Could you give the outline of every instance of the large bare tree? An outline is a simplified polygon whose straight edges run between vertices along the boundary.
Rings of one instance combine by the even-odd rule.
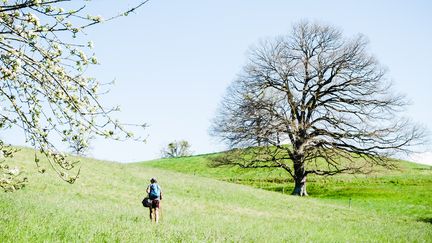
[[[346,39],[337,28],[327,25],[305,21],[294,25],[290,34],[266,41],[251,50],[249,61],[238,78],[230,86],[212,126],[212,134],[220,138],[230,146],[231,150],[215,160],[216,164],[234,164],[247,168],[282,168],[295,180],[293,195],[307,196],[306,179],[309,174],[324,175],[332,175],[343,172],[350,173],[368,172],[374,164],[389,167],[394,166],[391,157],[400,152],[407,152],[424,137],[423,129],[398,116],[407,104],[403,96],[394,94],[391,83],[387,78],[385,70],[367,50],[368,42],[362,34]]]
[[[85,30],[91,27],[130,13],[145,4],[148,0],[136,0],[134,6],[106,19],[88,11],[89,0],[76,1],[64,0],[2,0],[0,4],[0,129],[19,128],[25,132],[25,140],[47,157],[51,166],[61,178],[71,183],[75,181],[77,175],[69,175],[68,171],[74,167],[75,162],[68,159],[66,155],[58,151],[55,146],[61,141],[85,145],[84,138],[93,134],[118,139],[133,137],[124,124],[112,118],[112,113],[118,109],[103,106],[100,102],[100,95],[107,92],[102,83],[85,75],[86,68],[99,63],[92,50],[92,42],[85,38]],[[5,164],[2,157],[11,157],[15,150],[0,140],[0,186],[14,190],[19,183],[15,183],[18,172]],[[39,158],[35,155],[35,162],[39,164]]]

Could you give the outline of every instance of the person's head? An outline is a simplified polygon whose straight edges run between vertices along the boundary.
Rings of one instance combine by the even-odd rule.
[[[156,178],[151,178],[150,182],[153,183],[157,183],[157,182]]]

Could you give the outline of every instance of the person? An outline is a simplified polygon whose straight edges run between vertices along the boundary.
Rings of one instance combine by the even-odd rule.
[[[162,192],[161,188],[158,184],[156,178],[151,178],[151,181],[150,179],[151,184],[147,186],[146,192],[148,193],[148,197],[152,200],[152,204],[149,208],[150,218],[151,221],[155,220],[155,223],[158,223],[159,219],[160,202],[162,199]]]

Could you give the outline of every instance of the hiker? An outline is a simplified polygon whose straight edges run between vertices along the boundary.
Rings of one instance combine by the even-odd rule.
[[[148,193],[148,197],[152,200],[151,206],[149,208],[150,216],[150,220],[153,221],[153,218],[156,223],[158,223],[159,219],[160,200],[162,200],[162,191],[155,178],[151,178],[150,182],[152,183],[147,187],[146,192]]]

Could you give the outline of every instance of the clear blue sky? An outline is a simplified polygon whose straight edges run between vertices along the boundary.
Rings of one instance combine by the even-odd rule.
[[[432,130],[432,74],[432,26],[432,1],[378,1],[374,0],[362,1],[331,0],[327,1],[231,0],[205,1],[201,0],[163,1],[152,0],[134,14],[98,26],[88,31],[87,38],[94,41],[96,54],[101,64],[86,73],[106,82],[116,79],[116,84],[104,99],[107,104],[119,104],[123,110],[117,117],[128,122],[147,122],[150,126],[147,130],[148,140],[146,144],[131,142],[116,142],[99,139],[93,142],[92,157],[127,162],[153,159],[159,157],[161,147],[171,141],[183,139],[188,140],[196,154],[224,150],[224,146],[208,136],[208,128],[226,88],[239,72],[247,58],[246,53],[249,47],[262,39],[287,33],[293,23],[305,19],[332,24],[342,29],[345,35],[350,36],[361,32],[370,39],[370,50],[389,71],[389,75],[394,81],[396,90],[406,94],[413,104],[405,114]],[[120,11],[120,6],[132,6],[134,1],[94,0],[88,4],[94,13],[106,16]],[[9,133],[5,139],[16,144],[22,143]]]

